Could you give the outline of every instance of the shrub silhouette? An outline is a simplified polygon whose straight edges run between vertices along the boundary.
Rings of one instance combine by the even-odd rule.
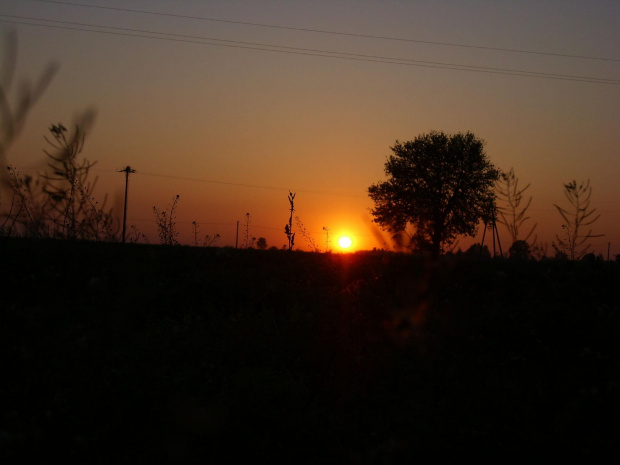
[[[531,252],[529,243],[524,240],[516,240],[512,245],[509,250],[509,258],[512,259],[523,260],[527,260],[531,258]]]
[[[53,238],[115,241],[119,228],[118,221],[112,216],[112,209],[106,208],[107,195],[101,203],[92,196],[98,179],[90,179],[90,170],[96,163],[86,159],[78,160],[84,146],[85,130],[92,120],[93,113],[84,113],[81,124],[76,125],[74,130],[71,134],[62,123],[50,127],[51,138],[44,137],[51,148],[44,151],[49,160],[48,167],[51,171],[46,171],[36,180],[29,176],[23,176],[12,166],[8,166],[9,185],[14,195],[7,217],[8,226],[4,228],[5,235],[13,235],[16,224],[23,235],[41,238]]]

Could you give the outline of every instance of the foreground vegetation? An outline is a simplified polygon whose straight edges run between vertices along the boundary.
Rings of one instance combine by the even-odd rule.
[[[133,463],[252,460],[271,459],[299,463],[397,463],[427,457],[593,458],[619,455],[615,444],[620,426],[620,312],[616,287],[620,281],[620,264],[608,262],[473,260],[447,256],[433,261],[384,252],[337,255],[270,250],[266,251],[0,238],[1,276],[0,311],[0,449],[3,462]]]

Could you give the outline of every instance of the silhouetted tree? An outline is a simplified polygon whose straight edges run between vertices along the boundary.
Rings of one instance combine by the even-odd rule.
[[[441,132],[434,131],[417,136],[414,140],[401,143],[397,140],[385,165],[385,171],[389,180],[370,186],[368,192],[375,205],[372,214],[378,224],[396,234],[404,232],[410,223],[415,229],[409,244],[415,248],[430,251],[435,257],[459,235],[475,235],[480,220],[494,203],[493,187],[500,173],[488,159],[483,149],[484,142],[470,132],[451,135]]]
[[[256,245],[257,249],[262,250],[268,249],[267,248],[268,246],[266,238],[262,237],[259,237],[256,243]]]

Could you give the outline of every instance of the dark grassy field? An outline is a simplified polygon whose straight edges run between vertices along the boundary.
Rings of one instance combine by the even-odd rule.
[[[292,463],[402,463],[420,459],[467,458],[541,459],[619,457],[620,430],[620,267],[617,263],[480,261],[444,257],[439,262],[387,253],[328,255],[294,252],[35,241],[0,239],[0,460],[9,464],[36,458],[38,463],[227,463],[269,460]]]

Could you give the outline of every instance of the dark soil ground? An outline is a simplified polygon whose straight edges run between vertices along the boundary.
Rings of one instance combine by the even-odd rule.
[[[0,459],[4,463],[127,463],[251,463],[267,460],[278,463],[399,463],[468,457],[511,460],[620,458],[620,340],[620,263],[601,262],[478,260],[447,256],[437,261],[381,252],[338,255],[295,252],[127,245],[0,238]]]

